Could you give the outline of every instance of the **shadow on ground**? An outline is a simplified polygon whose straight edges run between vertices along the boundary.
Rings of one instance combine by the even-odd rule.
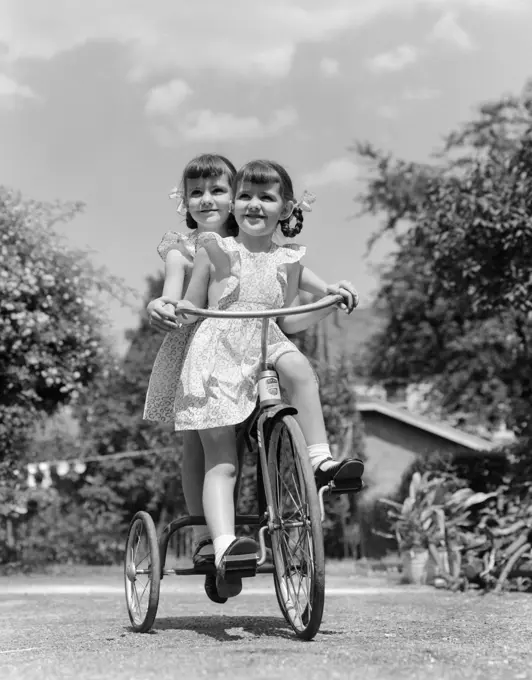
[[[294,632],[284,620],[277,617],[208,616],[202,617],[187,616],[183,617],[170,617],[158,619],[152,628],[155,633],[159,630],[169,630],[192,631],[200,635],[204,635],[217,641],[229,641],[234,642],[240,639],[248,639],[252,637],[293,639],[297,639]],[[319,635],[341,635],[341,631],[329,631],[321,629]]]

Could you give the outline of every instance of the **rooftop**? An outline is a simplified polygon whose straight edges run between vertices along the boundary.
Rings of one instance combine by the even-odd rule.
[[[499,447],[499,443],[463,431],[449,425],[431,420],[423,416],[418,415],[384,401],[373,399],[369,400],[359,399],[357,405],[358,410],[362,413],[373,412],[381,414],[402,422],[413,427],[420,429],[474,451],[483,452],[493,451]]]

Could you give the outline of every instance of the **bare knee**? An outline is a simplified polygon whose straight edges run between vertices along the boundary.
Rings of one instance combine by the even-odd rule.
[[[317,388],[317,386],[314,372],[310,363],[304,355],[298,352],[290,352],[281,356],[276,365],[280,380],[283,387],[289,390],[299,387],[313,388]]]

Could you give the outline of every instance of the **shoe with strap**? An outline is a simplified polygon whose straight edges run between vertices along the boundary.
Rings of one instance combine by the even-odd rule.
[[[354,487],[363,486],[362,477],[364,470],[364,463],[359,459],[354,458],[332,463],[328,462],[326,469],[322,469],[323,462],[315,471],[314,474],[318,489],[332,482],[341,487],[347,487],[351,485]]]
[[[214,549],[212,552],[205,554],[201,554],[202,549],[209,545],[213,545],[212,539],[209,538],[199,541],[195,548],[192,558],[194,568],[198,569],[210,566],[214,567]],[[216,583],[216,574],[213,570],[213,573],[209,573],[205,575],[204,589],[206,594],[210,600],[218,604],[223,604],[227,602],[228,597],[223,597],[219,594]]]

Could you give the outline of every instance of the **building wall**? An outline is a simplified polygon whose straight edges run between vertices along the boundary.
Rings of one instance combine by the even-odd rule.
[[[456,453],[462,449],[459,445],[418,428],[376,412],[367,412],[360,412],[365,427],[365,446],[367,459],[365,477],[368,484],[368,499],[392,493],[397,489],[403,474],[415,459],[416,456],[425,456],[436,453]]]
[[[417,456],[427,456],[431,454],[448,452],[455,453],[465,450],[455,443],[380,413],[369,411],[360,411],[365,431],[365,451],[367,458],[364,477],[367,487],[362,497],[363,501],[359,507],[359,544],[356,552],[367,557],[381,557],[389,551],[396,551],[395,541],[382,538],[375,534],[375,530],[387,531],[386,511],[383,505],[375,502],[378,498],[389,496],[397,490],[403,475]]]

